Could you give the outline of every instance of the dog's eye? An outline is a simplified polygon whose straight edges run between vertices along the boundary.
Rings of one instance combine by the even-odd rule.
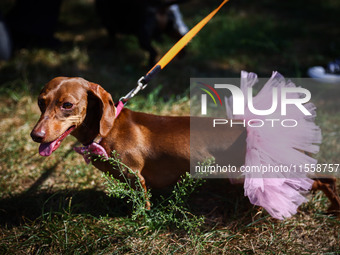
[[[69,102],[65,102],[64,104],[63,102],[62,108],[65,109],[71,109],[73,106],[73,104]]]

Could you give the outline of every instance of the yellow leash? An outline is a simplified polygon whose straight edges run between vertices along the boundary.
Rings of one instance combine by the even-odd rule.
[[[188,32],[169,50],[147,74],[139,79],[137,87],[129,92],[126,96],[120,99],[124,104],[130,99],[138,93],[138,92],[146,87],[148,82],[161,70],[180,52],[197,33],[207,24],[218,11],[222,8],[225,3],[230,0],[224,0],[218,7],[202,20]]]

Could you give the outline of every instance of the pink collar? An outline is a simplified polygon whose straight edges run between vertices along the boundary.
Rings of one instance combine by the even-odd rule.
[[[93,155],[97,155],[102,157],[106,159],[108,159],[108,155],[104,148],[102,146],[95,142],[94,142],[89,145],[82,147],[75,147],[74,149],[75,151],[83,156],[86,163],[89,164],[91,161]]]
[[[102,138],[101,137],[99,141],[94,141],[90,144],[86,146],[82,147],[75,147],[74,149],[77,153],[81,154],[84,158],[86,163],[88,164],[90,163],[92,158],[91,155],[92,154],[102,156],[102,157],[107,159],[108,157],[108,155],[104,148],[99,144]],[[124,107],[124,103],[121,101],[120,101],[115,105],[116,107],[116,115],[115,117],[116,119]]]

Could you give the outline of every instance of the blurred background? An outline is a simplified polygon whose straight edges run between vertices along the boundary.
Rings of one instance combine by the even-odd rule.
[[[59,0],[44,1],[40,0],[1,0],[0,5],[2,23],[6,25],[12,42],[10,52],[0,62],[0,89],[8,88],[21,91],[23,87],[35,95],[45,83],[55,76],[79,76],[100,84],[112,93],[115,100],[135,86],[137,80],[149,70],[150,64],[149,51],[144,49],[150,45],[157,51],[156,61],[178,40],[169,29],[171,25],[171,3],[177,3],[186,26],[190,29],[218,5],[220,1],[185,0],[179,1],[162,0],[136,1],[74,0],[65,1]],[[300,0],[294,1],[262,1],[231,0],[220,11],[186,47],[185,53],[174,59],[152,82],[152,86],[162,85],[161,93],[165,98],[185,93],[189,85],[189,77],[239,77],[241,70],[256,72],[261,76],[268,77],[273,70],[277,70],[287,77],[306,77],[308,68],[315,65],[324,65],[340,56],[340,22],[338,16],[340,12],[340,2],[335,0],[315,1]]]

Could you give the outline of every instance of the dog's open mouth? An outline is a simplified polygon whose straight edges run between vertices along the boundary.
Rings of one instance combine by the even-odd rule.
[[[50,156],[60,145],[63,139],[67,137],[75,128],[75,126],[72,126],[66,131],[58,138],[55,140],[51,142],[45,143],[41,143],[39,147],[39,154],[42,156]]]

